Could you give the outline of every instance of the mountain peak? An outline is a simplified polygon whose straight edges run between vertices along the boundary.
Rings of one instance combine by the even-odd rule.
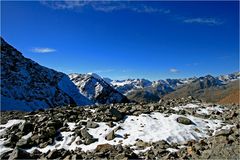
[[[103,78],[97,74],[95,73],[90,72],[86,74],[89,75],[96,79],[102,80]]]

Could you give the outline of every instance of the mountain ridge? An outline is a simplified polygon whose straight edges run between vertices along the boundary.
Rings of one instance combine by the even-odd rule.
[[[79,92],[74,84],[70,80],[67,75],[61,72],[56,71],[40,65],[30,59],[24,57],[21,52],[16,49],[10,45],[1,37],[1,110],[22,110],[27,111],[53,107],[65,105],[87,105],[92,103]]]
[[[94,102],[95,103],[103,104],[118,103],[125,103],[130,101],[123,95],[112,87],[109,83],[105,82],[105,80],[95,73],[81,74],[73,73],[75,74],[69,74],[70,79],[78,88],[80,92],[90,100]]]

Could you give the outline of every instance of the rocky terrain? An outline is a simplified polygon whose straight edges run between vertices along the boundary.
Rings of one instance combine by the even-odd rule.
[[[116,90],[110,85],[101,78],[101,77],[94,73],[82,74],[78,74],[74,73],[76,74],[71,74],[69,75],[70,79],[78,88],[80,92],[81,93],[90,100],[94,102],[94,103],[101,104],[121,103],[125,103],[130,101],[126,98],[126,97]]]
[[[157,103],[139,104],[129,103],[79,107],[60,107],[30,112],[11,111],[1,112],[0,139],[0,149],[1,159],[101,159],[239,159],[239,105],[220,105],[203,103],[189,96],[188,98],[176,99],[166,101],[162,100]]]

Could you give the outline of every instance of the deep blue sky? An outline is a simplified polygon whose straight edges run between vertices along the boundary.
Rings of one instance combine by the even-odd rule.
[[[123,2],[106,2],[102,3],[98,2],[86,3],[75,1],[74,3],[68,2],[1,2],[1,36],[9,43],[22,52],[24,56],[32,59],[42,65],[67,73],[75,72],[79,73],[94,72],[102,76],[114,79],[139,78],[146,78],[152,80],[170,78],[179,78],[196,76],[200,76],[208,74],[217,75],[235,72],[239,70],[239,38],[238,40],[239,31],[238,2]]]

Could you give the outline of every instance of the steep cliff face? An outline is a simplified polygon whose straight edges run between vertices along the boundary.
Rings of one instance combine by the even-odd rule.
[[[38,64],[30,59],[26,58],[17,50],[6,42],[1,38],[1,110],[23,110],[27,111],[34,110],[41,108],[46,108],[59,106],[66,105],[84,105],[91,104],[91,102],[79,92],[75,85],[71,82],[67,75],[48,68],[42,66]]]

